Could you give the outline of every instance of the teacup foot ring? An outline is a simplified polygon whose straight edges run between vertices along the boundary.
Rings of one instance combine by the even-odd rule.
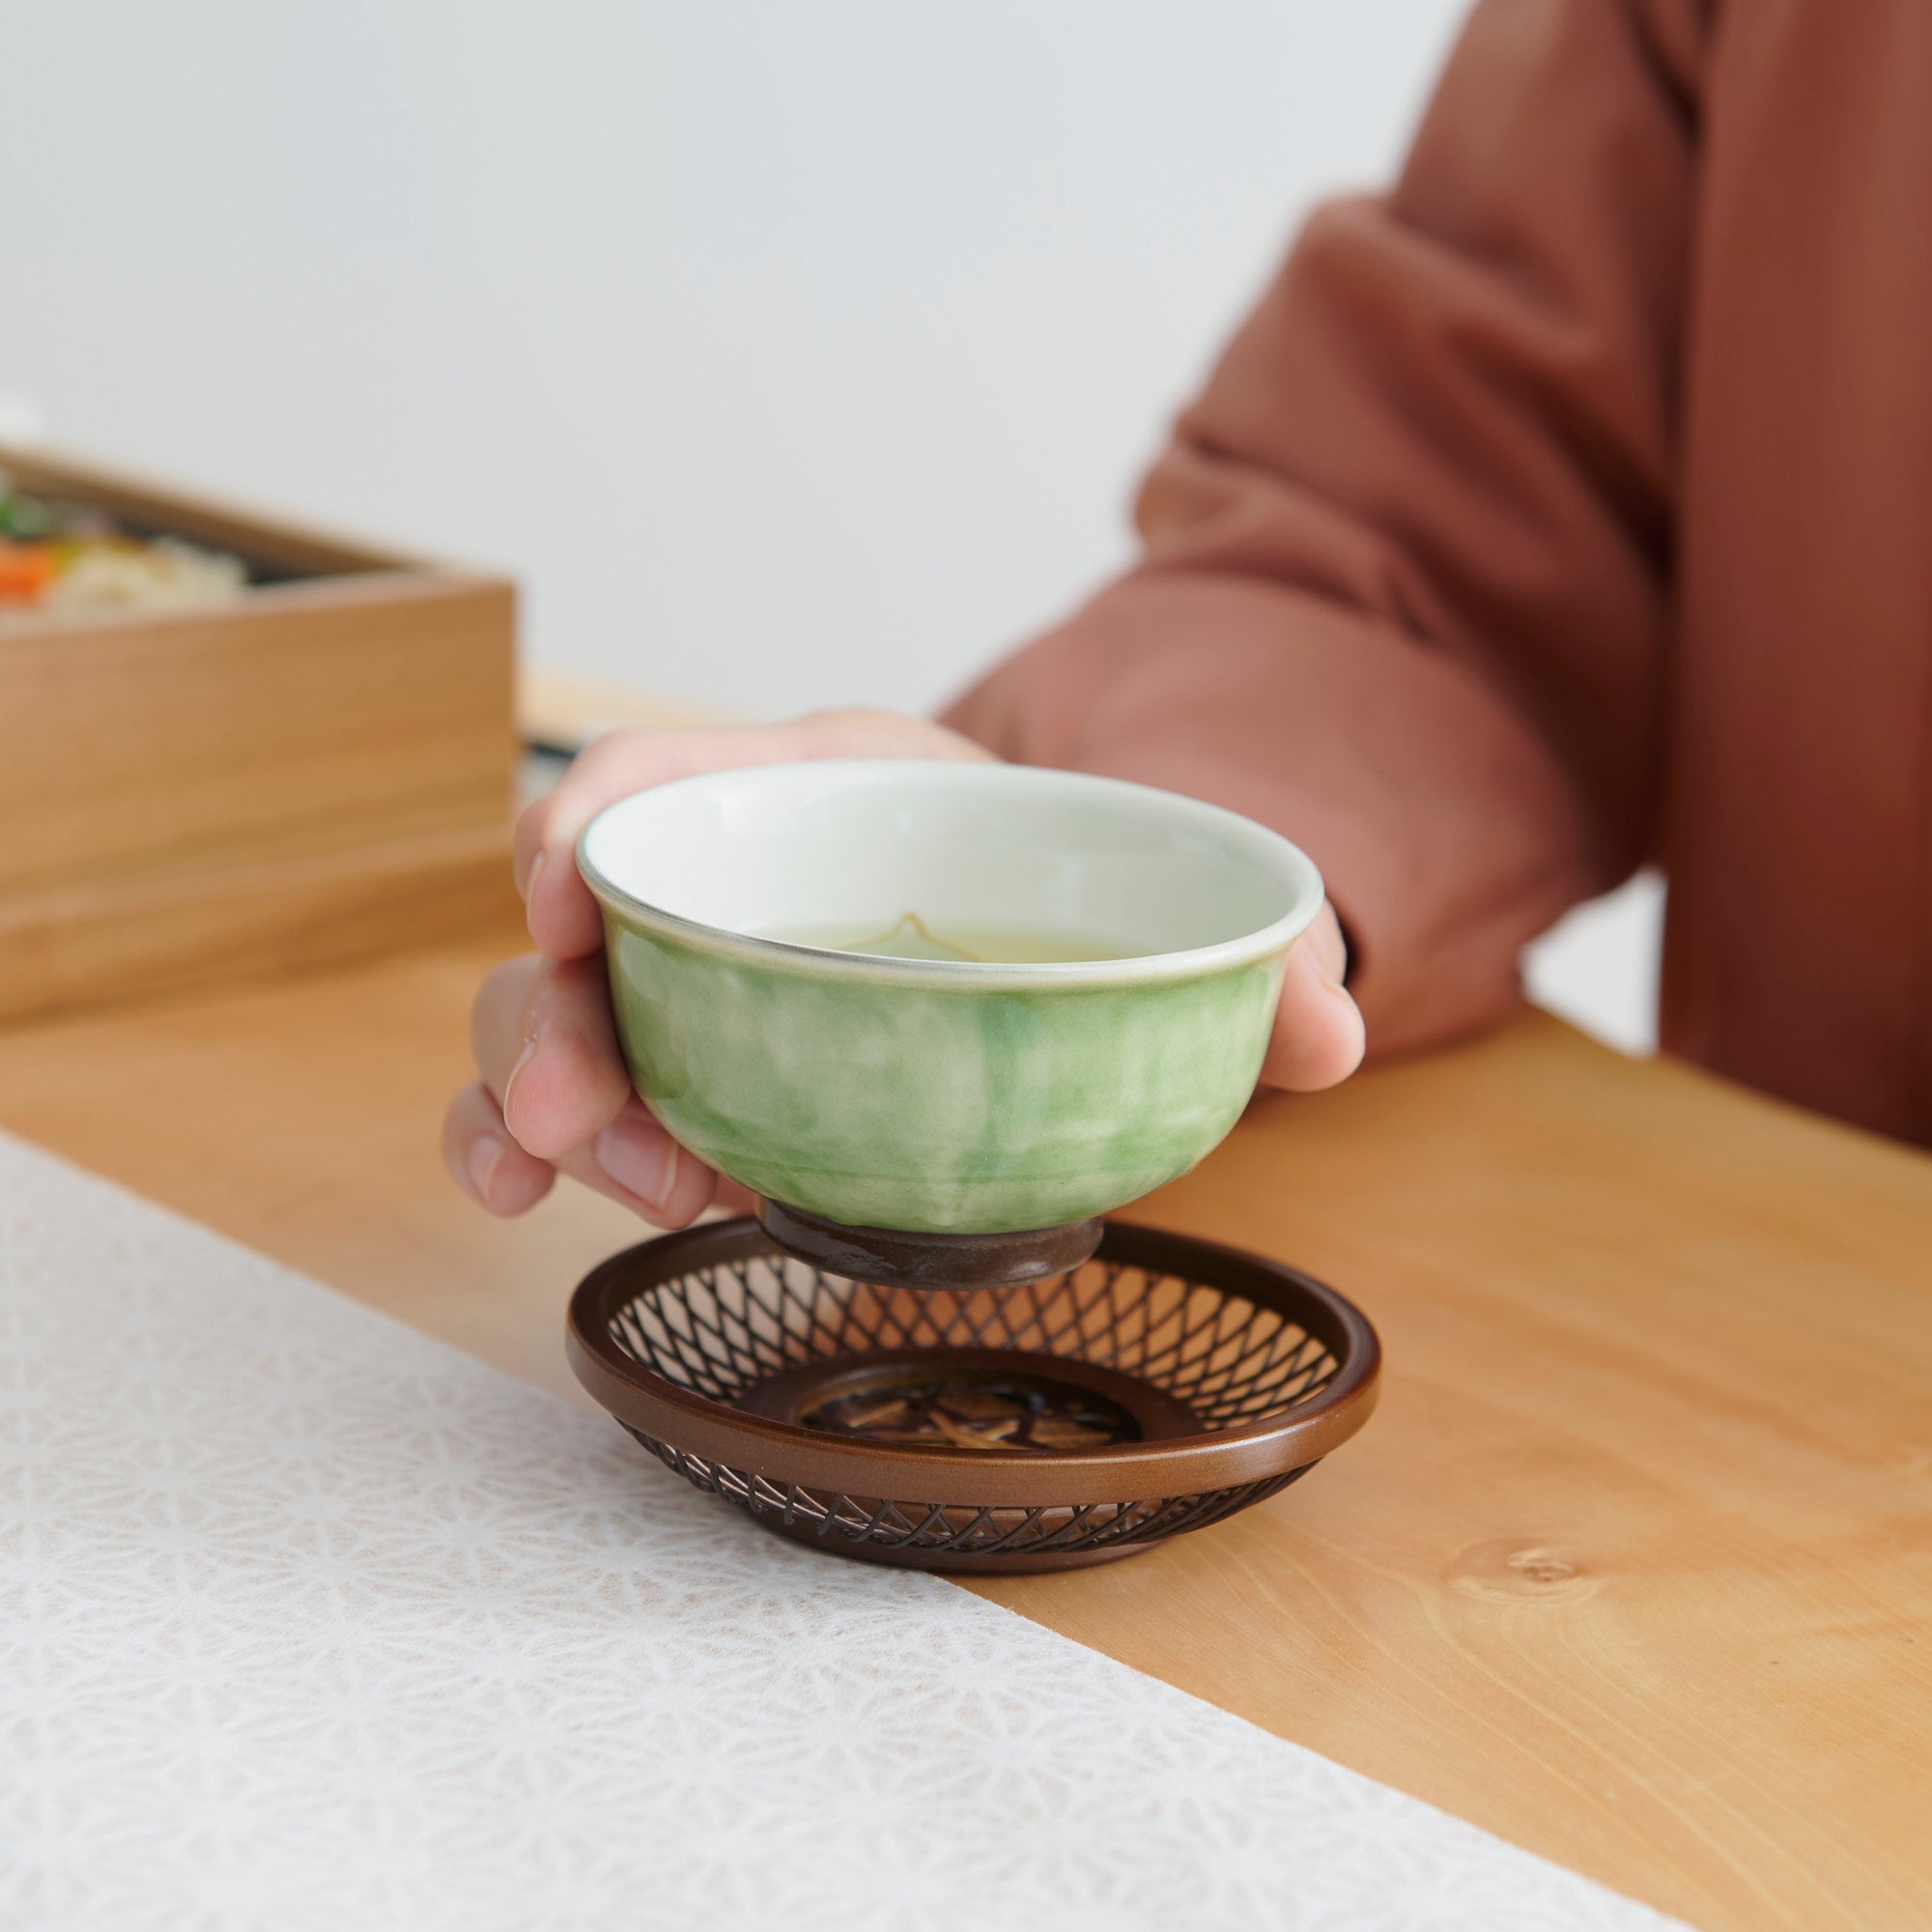
[[[760,1197],[755,1204],[756,1218],[775,1244],[793,1257],[831,1273],[878,1285],[925,1291],[995,1289],[1043,1281],[1076,1268],[1091,1259],[1100,1244],[1104,1223],[1097,1217],[1039,1230],[980,1234],[913,1233],[847,1225]]]

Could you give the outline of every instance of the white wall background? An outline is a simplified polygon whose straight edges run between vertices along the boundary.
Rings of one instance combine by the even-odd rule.
[[[528,648],[558,666],[753,714],[856,699],[923,708],[1120,561],[1130,481],[1313,196],[1390,170],[1465,0],[988,0],[948,9],[889,0],[64,0],[12,12],[0,59],[0,167],[9,185],[0,318],[0,397],[38,414],[53,440],[522,577]],[[1615,1034],[1585,980],[1628,1008],[1649,938],[1625,919],[1608,967],[1557,968],[1553,996]]]

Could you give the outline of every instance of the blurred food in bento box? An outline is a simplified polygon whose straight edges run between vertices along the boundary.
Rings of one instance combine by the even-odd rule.
[[[250,571],[241,558],[170,536],[129,528],[98,508],[20,489],[0,471],[0,627],[26,615],[52,611],[156,611],[196,609],[232,602],[247,588]]]

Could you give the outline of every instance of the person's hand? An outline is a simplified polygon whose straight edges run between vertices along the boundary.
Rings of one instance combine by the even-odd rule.
[[[603,807],[652,785],[712,770],[817,757],[876,756],[991,757],[980,746],[939,725],[880,711],[822,713],[779,726],[612,733],[591,746],[552,792],[523,814],[514,842],[516,877],[539,952],[494,970],[480,988],[472,1013],[472,1047],[480,1077],[453,1099],[444,1120],[443,1157],[458,1184],[494,1214],[519,1215],[544,1198],[560,1171],[615,1199],[657,1227],[681,1228],[702,1211],[720,1188],[719,1176],[673,1141],[635,1093],[616,1041],[604,965],[601,913],[573,860],[576,836]],[[1262,1081],[1300,1092],[1333,1086],[1352,1073],[1363,1054],[1363,1021],[1341,982],[1347,952],[1334,912],[1327,905],[1292,952]]]
[[[1272,1034],[1260,1077],[1262,1085],[1296,1092],[1313,1092],[1338,1085],[1355,1071],[1363,1058],[1366,1044],[1363,1017],[1342,981],[1348,963],[1348,950],[1334,907],[1324,901],[1314,923],[1290,951]]]
[[[460,1186],[494,1214],[519,1215],[545,1197],[559,1171],[616,1200],[659,1228],[684,1227],[711,1202],[720,1182],[714,1172],[675,1143],[636,1094],[618,1046],[609,1001],[601,912],[575,867],[575,839],[590,819],[611,803],[671,780],[738,767],[826,757],[990,758],[982,747],[940,725],[882,711],[827,712],[775,726],[611,733],[582,753],[554,789],[522,814],[513,842],[515,876],[538,952],[498,967],[486,978],[472,1009],[471,1042],[480,1077],[453,1099],[443,1122],[443,1159]]]

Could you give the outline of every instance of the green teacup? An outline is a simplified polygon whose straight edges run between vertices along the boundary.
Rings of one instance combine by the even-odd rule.
[[[1276,834],[1224,810],[1136,784],[1037,768],[971,762],[844,760],[746,768],[668,783],[610,807],[582,835],[578,866],[603,906],[617,1031],[639,1092],[683,1146],[767,1200],[853,1227],[971,1235],[1055,1227],[1112,1210],[1187,1171],[1227,1135],[1252,1093],[1265,1049],[1287,952],[1321,908],[1323,884],[1309,858]],[[921,958],[834,949],[857,945],[915,951]]]

